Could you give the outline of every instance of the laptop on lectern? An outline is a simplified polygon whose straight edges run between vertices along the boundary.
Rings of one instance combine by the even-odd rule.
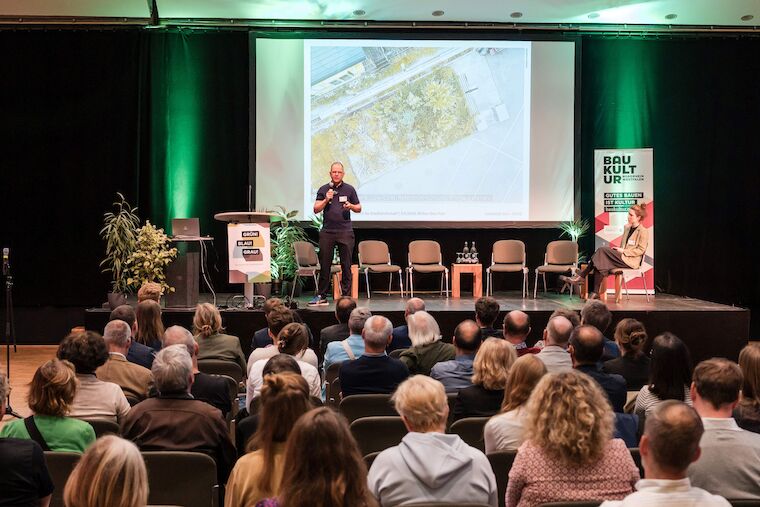
[[[199,218],[176,218],[172,220],[172,233],[174,238],[191,237],[196,237],[200,236],[200,227]]]

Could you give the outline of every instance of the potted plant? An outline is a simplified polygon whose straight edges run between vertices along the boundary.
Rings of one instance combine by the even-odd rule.
[[[168,247],[169,240],[163,229],[157,228],[147,220],[145,225],[137,230],[137,236],[134,249],[127,262],[129,276],[127,280],[128,286],[138,288],[148,282],[155,282],[161,285],[164,293],[174,292],[174,288],[168,285],[166,281],[165,268],[177,257],[177,249]]]
[[[273,285],[288,280],[292,281],[295,277],[297,266],[293,245],[297,241],[309,241],[307,234],[301,224],[292,219],[298,214],[298,210],[289,211],[281,206],[277,206],[278,210],[274,211],[274,215],[272,219],[271,242],[271,268]],[[287,293],[285,288],[282,293]]]
[[[108,302],[111,309],[126,303],[126,295],[130,289],[128,266],[128,261],[134,250],[137,240],[137,231],[140,221],[137,213],[137,208],[132,208],[121,193],[117,193],[118,200],[113,203],[113,210],[104,214],[104,226],[100,231],[100,236],[106,243],[105,257],[101,262],[102,272],[110,272],[112,276],[111,285],[111,291],[108,295]]]
[[[560,237],[566,235],[570,237],[573,242],[578,243],[579,238],[583,237],[590,228],[590,222],[586,219],[575,219],[577,220],[561,222],[559,226],[562,231]],[[585,260],[585,252],[579,251],[578,259],[579,263]]]

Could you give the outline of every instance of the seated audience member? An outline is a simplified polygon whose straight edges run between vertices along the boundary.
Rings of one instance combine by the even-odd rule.
[[[152,300],[146,300],[137,304],[136,311],[136,317],[138,324],[138,328],[135,336],[135,340],[151,348],[156,352],[160,350],[162,346],[161,339],[164,332],[164,327],[162,321],[160,304]]]
[[[483,417],[492,416],[499,412],[504,396],[504,392],[509,371],[517,357],[514,347],[503,339],[489,338],[483,342],[476,355],[473,366],[472,386],[459,390],[453,408],[453,418],[456,420],[467,417]]]
[[[562,316],[558,316],[550,318],[543,333],[543,347],[537,356],[545,365],[549,373],[565,371],[572,369],[572,360],[568,351],[569,341],[572,332],[574,328],[573,324],[566,318]]]
[[[254,334],[251,344],[251,350],[254,350],[260,347],[265,347],[273,344],[273,338],[269,332],[269,322],[267,318],[270,311],[276,307],[284,306],[283,302],[280,298],[274,297],[270,297],[263,303],[262,310],[264,315],[267,320],[267,327],[257,330]],[[277,333],[274,333],[275,338]]]
[[[435,364],[431,370],[430,376],[444,385],[447,393],[457,393],[460,389],[472,386],[473,362],[483,338],[481,329],[475,321],[465,320],[455,328],[453,342],[455,349],[455,359],[448,361],[443,361]]]
[[[321,397],[321,378],[315,366],[297,358],[307,349],[308,335],[305,325],[296,323],[290,323],[284,327],[277,337],[279,353],[290,355],[296,359],[303,375],[310,387],[310,395]],[[268,359],[257,360],[252,366],[247,381],[247,395],[246,406],[250,412],[251,401],[259,395],[263,380],[262,371]]]
[[[194,399],[190,393],[194,378],[191,358],[186,347],[182,345],[173,345],[163,349],[157,354],[152,370],[155,385],[158,391],[158,396],[144,401],[134,406],[121,425],[121,432],[124,437],[136,443],[142,451],[162,450],[203,452],[215,458],[219,483],[225,483],[236,457],[235,449],[230,439],[228,428],[219,410],[202,401]]]
[[[637,320],[630,318],[625,318],[618,323],[615,330],[615,340],[619,347],[621,354],[619,358],[608,360],[603,363],[603,372],[622,375],[626,380],[628,390],[639,390],[648,383],[651,371],[651,360],[643,350],[647,340],[647,334],[644,325]]]
[[[216,307],[208,302],[197,305],[193,320],[193,330],[199,346],[198,355],[198,360],[211,359],[218,359],[237,363],[240,367],[244,377],[247,372],[247,363],[238,337],[221,333],[223,331],[221,315]]]
[[[163,293],[163,288],[159,283],[153,282],[147,282],[140,287],[137,294],[137,299],[138,303],[147,300],[152,300],[160,304],[160,299]]]
[[[652,348],[651,372],[649,381],[640,391],[636,399],[634,411],[639,417],[646,416],[651,409],[659,402],[670,399],[692,404],[689,391],[692,375],[692,365],[690,355],[687,347],[680,339],[671,333],[665,332],[654,339]]]
[[[536,354],[540,352],[540,349],[536,347],[528,347],[526,343],[526,339],[530,333],[531,329],[529,315],[524,312],[518,310],[514,310],[507,313],[503,322],[503,337],[515,347],[518,357],[527,354]]]
[[[259,421],[257,431],[247,446],[250,452],[239,459],[231,473],[226,486],[225,505],[231,507],[254,505],[259,501],[279,494],[283,473],[283,461],[287,439],[297,419],[312,408],[310,401],[308,384],[300,374],[286,372],[265,376],[261,392],[261,406],[258,413]]]
[[[412,347],[412,342],[409,337],[409,328],[407,324],[393,328],[393,338],[387,350],[388,353],[398,349],[404,349]],[[420,298],[415,297],[409,299],[406,303],[404,317],[405,322],[408,322],[409,316],[419,311],[425,311],[425,302]]]
[[[499,303],[492,297],[486,296],[478,299],[475,304],[475,320],[479,326],[484,339],[490,337],[503,338],[503,330],[493,328],[496,322],[500,311]]]
[[[133,308],[129,305],[124,304],[119,306],[110,313],[109,321],[117,320],[121,320],[125,322],[130,326],[132,340],[131,338],[129,350],[126,356],[128,361],[150,369],[155,355],[155,351],[149,347],[138,342],[134,339],[137,335],[138,325],[136,318],[136,314]]]
[[[222,411],[222,416],[226,417],[236,400],[231,399],[227,381],[218,375],[212,375],[201,372],[198,368],[198,344],[190,331],[180,326],[172,326],[165,331],[163,340],[164,346],[181,345],[186,348],[191,357],[193,376],[193,381],[190,392],[193,398],[203,401]]]
[[[35,506],[48,507],[54,487],[47,468],[43,450],[37,443],[29,439],[5,437],[0,439],[0,470],[4,471],[0,476],[0,506]],[[0,373],[0,420],[5,416],[6,402],[10,393],[10,387],[6,374]]]
[[[700,453],[699,442],[704,430],[702,422],[693,408],[674,400],[669,400],[660,404],[652,410],[646,421],[646,428],[639,445],[642,463],[645,471],[645,478],[636,484],[636,491],[621,501],[608,501],[603,503],[602,507],[625,507],[648,506],[656,507],[681,506],[729,507],[730,503],[723,498],[709,493],[697,487],[692,487],[687,475],[687,469],[690,464],[698,460]]]
[[[441,341],[441,335],[439,326],[433,317],[425,311],[419,311],[408,316],[409,335],[412,346],[402,352],[399,358],[407,367],[411,374],[418,374],[429,375],[432,368],[437,362],[452,360],[455,356],[455,351],[453,345]]]
[[[409,376],[409,372],[404,363],[397,359],[386,356],[386,348],[392,339],[392,324],[388,319],[382,316],[373,316],[366,321],[362,333],[364,339],[365,351],[363,355],[354,361],[345,362],[340,366],[339,375],[343,397],[358,394],[388,394],[393,392],[401,382]]]
[[[92,426],[86,422],[73,418],[67,417],[77,389],[77,382],[73,366],[66,361],[54,359],[43,364],[36,370],[29,388],[27,402],[34,415],[26,419],[7,422],[0,430],[0,437],[7,438],[35,440],[43,450],[82,453],[96,438]],[[5,403],[5,396],[1,402]]]
[[[324,358],[324,370],[326,371],[332,364],[355,359],[364,353],[364,341],[362,337],[362,333],[365,323],[372,315],[368,308],[364,307],[358,307],[351,311],[349,319],[349,325],[350,335],[346,339],[339,341],[334,341],[328,344]]]
[[[148,497],[148,480],[146,467],[139,449],[133,443],[114,435],[108,435],[100,438],[87,450],[74,468],[66,483],[63,495],[66,507],[143,507],[147,505]]]
[[[340,413],[326,407],[310,410],[299,418],[292,430],[288,439],[283,467],[287,475],[287,480],[283,480],[278,497],[264,500],[256,504],[256,507],[312,507],[316,505],[323,507],[376,507],[377,503],[367,485],[367,469],[356,442],[351,433],[347,421]]]
[[[335,316],[338,323],[324,328],[320,332],[319,350],[322,358],[326,351],[329,343],[346,339],[351,334],[348,323],[351,313],[357,306],[356,301],[347,296],[343,296],[335,301]]]
[[[273,343],[253,350],[249,357],[247,364],[247,371],[249,372],[254,363],[260,360],[266,360],[280,353],[277,344],[277,337],[284,327],[291,323],[295,323],[295,313],[282,305],[273,309],[267,316],[269,327],[267,328],[272,335]],[[298,359],[307,362],[316,368],[318,364],[318,359],[315,353],[311,349],[307,348],[299,355]]]
[[[111,382],[120,386],[125,396],[130,397],[138,401],[147,398],[149,387],[152,381],[150,370],[140,365],[129,362],[126,358],[131,342],[131,329],[123,320],[113,320],[108,323],[104,330],[103,338],[108,349],[109,357],[105,364],[96,369],[95,374],[98,379],[107,382]]]
[[[510,450],[517,450],[524,440],[526,412],[525,406],[533,390],[537,384],[546,373],[546,368],[542,361],[531,353],[517,359],[510,369],[507,381],[500,413],[491,418],[485,426],[484,431],[485,450],[487,454],[499,451]]]
[[[604,338],[604,352],[602,361],[606,361],[612,359],[620,357],[620,349],[616,342],[607,338],[605,334],[611,323],[612,319],[612,314],[605,303],[592,299],[587,301],[581,310],[581,324],[589,325],[598,329]]]
[[[61,341],[57,353],[57,358],[70,361],[74,365],[78,382],[78,386],[74,400],[70,408],[70,416],[82,419],[107,419],[120,423],[129,411],[130,406],[121,388],[116,384],[99,380],[94,372],[107,361],[109,357],[105,342],[100,334],[90,331],[85,331],[70,334]]]
[[[612,406],[614,412],[622,413],[626,402],[627,394],[626,382],[622,376],[603,372],[599,365],[604,349],[604,336],[596,327],[588,325],[581,325],[574,329],[570,339],[569,351],[573,362],[573,367],[594,379],[605,392]]]
[[[741,429],[731,415],[739,400],[739,396],[743,381],[742,373],[737,364],[722,358],[714,358],[700,363],[695,367],[690,392],[694,407],[702,419],[704,431],[700,441],[701,455],[698,461],[692,463],[688,470],[688,476],[693,485],[728,499],[760,499],[760,435]]]
[[[743,374],[743,385],[739,403],[732,414],[740,428],[756,433],[760,433],[760,344],[755,342],[751,342],[741,350],[739,357],[739,365]]]
[[[545,375],[539,382],[527,403],[526,440],[520,447],[509,475],[506,497],[506,507],[524,506],[529,507],[551,502],[608,499],[622,499],[633,491],[633,487],[639,479],[639,472],[624,441],[613,438],[614,415],[603,392],[597,383],[588,376],[573,370]]]
[[[449,407],[443,385],[428,377],[416,375],[403,382],[394,394],[392,400],[408,431],[399,445],[387,449],[379,454],[370,468],[368,480],[370,489],[383,507],[422,502],[475,503],[498,506],[496,482],[491,466],[482,452],[467,445],[458,435],[445,433]]]

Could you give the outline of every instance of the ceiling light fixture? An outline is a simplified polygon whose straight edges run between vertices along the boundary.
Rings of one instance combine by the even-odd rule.
[[[589,19],[594,19],[599,18],[600,14],[598,13],[590,13],[588,16]]]
[[[356,9],[358,10],[354,10],[353,13],[356,16],[362,16],[366,14],[366,11],[365,11],[361,9]]]
[[[667,14],[665,17],[665,19],[672,20],[677,18],[677,14],[671,13],[672,14]]]
[[[749,14],[741,17],[741,20],[744,21],[749,21],[755,18],[754,17],[754,16],[750,14]]]
[[[521,18],[523,15],[523,13],[518,11],[514,12],[513,11],[510,15],[511,18]]]
[[[434,16],[439,17],[444,15],[444,11],[442,10],[435,10],[437,11],[433,11],[432,14]]]

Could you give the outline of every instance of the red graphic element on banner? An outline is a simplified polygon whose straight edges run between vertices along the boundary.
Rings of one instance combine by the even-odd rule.
[[[609,212],[605,212],[595,217],[595,233],[602,231],[606,225],[609,225]]]

